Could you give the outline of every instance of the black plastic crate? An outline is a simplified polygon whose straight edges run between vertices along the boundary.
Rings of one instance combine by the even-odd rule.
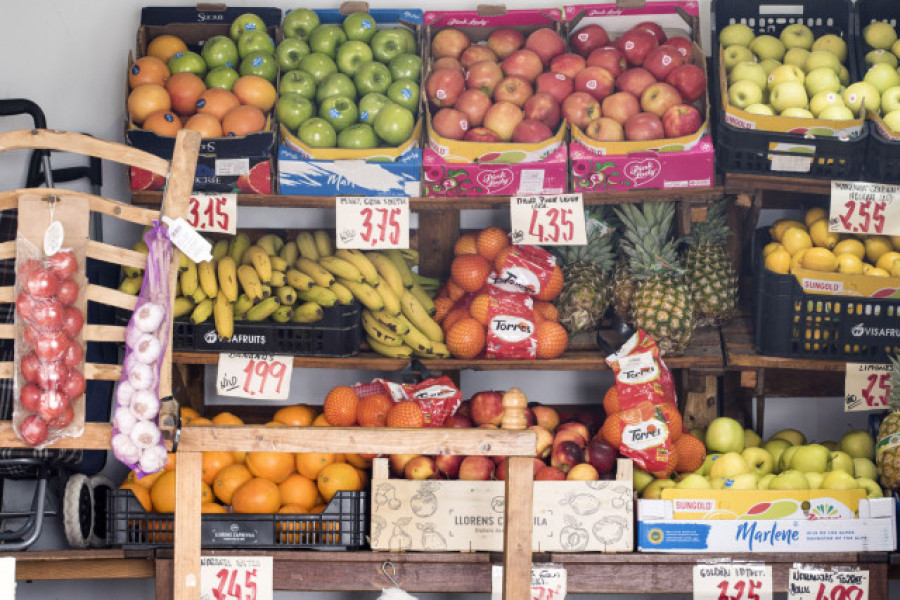
[[[369,510],[369,493],[365,491],[342,491],[337,493],[325,509],[319,514],[201,514],[201,544],[203,548],[352,550],[365,548],[367,541]],[[112,490],[107,499],[107,541],[110,546],[125,548],[167,548],[173,546],[174,513],[147,513],[131,490]]]

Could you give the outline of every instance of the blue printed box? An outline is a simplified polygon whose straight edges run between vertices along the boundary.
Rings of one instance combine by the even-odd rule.
[[[316,160],[308,158],[300,151],[282,143],[279,147],[278,165],[279,193],[285,195],[303,195],[326,196],[349,195],[384,196],[419,196],[422,159],[422,150],[415,148],[403,154],[394,162],[382,162],[370,160]]]

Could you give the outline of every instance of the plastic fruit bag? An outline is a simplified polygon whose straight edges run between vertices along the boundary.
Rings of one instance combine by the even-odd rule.
[[[359,383],[353,386],[354,390],[361,399],[376,394],[383,394],[388,396],[395,402],[412,400],[418,403],[423,413],[426,427],[441,427],[446,419],[456,411],[462,400],[462,394],[449,377],[427,378],[419,383],[398,383],[387,381],[383,379],[376,379],[369,383]]]
[[[537,341],[535,334],[535,322],[533,300],[526,292],[510,292],[491,286],[488,295],[488,314],[487,340],[485,354],[486,358],[515,359],[532,359],[536,357]]]
[[[145,234],[144,238],[149,250],[143,283],[135,309],[126,329],[126,352],[120,380],[115,392],[116,404],[113,420],[112,448],[116,458],[133,470],[140,477],[160,471],[166,464],[168,456],[158,424],[158,418],[161,402],[159,395],[159,383],[161,366],[167,347],[171,322],[169,314],[169,266],[173,252],[166,228],[155,221],[154,227]]]
[[[536,296],[550,281],[556,265],[556,258],[547,251],[535,246],[521,245],[510,246],[505,259],[498,267],[497,271],[490,274],[488,283],[503,290],[511,292],[524,292]]]

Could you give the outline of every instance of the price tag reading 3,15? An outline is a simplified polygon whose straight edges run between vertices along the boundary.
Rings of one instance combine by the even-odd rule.
[[[900,235],[900,185],[847,181],[832,181],[830,205],[829,230],[833,232],[887,235]]]
[[[586,245],[586,230],[582,194],[567,194],[548,196],[515,196],[510,199],[511,236],[513,244],[558,245]]]
[[[390,248],[403,249],[409,247],[409,199],[405,197],[337,197],[336,202],[336,247],[343,249],[385,249]]]
[[[218,232],[235,235],[237,227],[237,194],[205,194],[195,193],[190,197],[186,220],[195,230],[203,232]]]
[[[849,570],[845,571],[829,570],[810,567],[790,568],[789,575],[787,599],[792,600],[864,600],[868,599],[869,575],[868,570]]]
[[[286,400],[289,394],[293,367],[293,357],[267,354],[233,353],[222,353],[219,357],[216,385],[218,395],[263,400]]]
[[[226,557],[222,556],[210,557],[201,555],[201,577],[200,596],[201,600],[273,600],[273,557],[259,556]]]
[[[729,564],[723,563],[695,565],[693,569],[693,600],[772,600],[772,566],[756,564]]]
[[[891,389],[891,364],[875,364],[847,363],[845,378],[845,412],[881,410],[887,408]]]

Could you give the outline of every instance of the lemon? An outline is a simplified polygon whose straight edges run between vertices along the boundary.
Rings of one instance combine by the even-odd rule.
[[[789,227],[783,234],[781,241],[783,246],[792,256],[803,249],[809,248],[813,246],[812,239],[805,229],[794,227]]]
[[[864,262],[862,267],[863,269],[863,273],[864,275],[868,275],[875,267],[869,263],[868,262]]]
[[[820,247],[808,248],[804,253],[801,261],[803,268],[817,271],[830,272],[836,271],[838,267],[838,262],[835,256],[830,250]]]
[[[862,242],[857,239],[849,238],[838,242],[832,250],[835,255],[850,253],[856,255],[861,261],[865,256],[865,248]]]
[[[790,264],[791,270],[803,267],[803,258],[806,253],[809,249],[805,248],[798,251],[791,256],[791,262]]]
[[[889,238],[895,251],[900,251],[900,235],[896,235],[892,236],[889,236]]]
[[[883,254],[879,257],[875,263],[875,266],[884,270],[890,272],[892,267],[895,260],[900,259],[900,253],[893,251],[888,251]]]
[[[778,249],[784,247],[780,243],[776,242],[769,242],[763,249],[763,257],[767,257],[770,253]]]
[[[875,263],[881,255],[894,249],[888,236],[872,235],[866,238],[864,242],[866,254],[866,256],[871,262]]]
[[[900,277],[900,261],[894,261],[890,270],[890,273],[892,277]]]
[[[877,268],[879,267],[874,267],[864,274],[869,276],[886,277],[890,276],[888,272],[883,269]]]
[[[848,274],[863,274],[863,264],[860,258],[854,254],[848,252],[841,254],[836,254],[837,267],[838,272]]]
[[[825,219],[814,222],[809,228],[809,234],[815,246],[826,248],[832,250],[840,240],[839,234],[828,231],[828,223]]]
[[[769,270],[781,274],[786,274],[789,272],[791,261],[791,255],[783,248],[778,248],[765,257],[765,267]]]
[[[809,227],[817,221],[829,218],[828,217],[828,213],[824,208],[820,207],[814,207],[807,211],[804,217],[805,224]]]
[[[805,230],[805,225],[797,220],[789,219],[780,219],[771,224],[769,231],[772,238],[777,241],[782,242],[782,237],[786,230],[791,227],[796,227]]]

